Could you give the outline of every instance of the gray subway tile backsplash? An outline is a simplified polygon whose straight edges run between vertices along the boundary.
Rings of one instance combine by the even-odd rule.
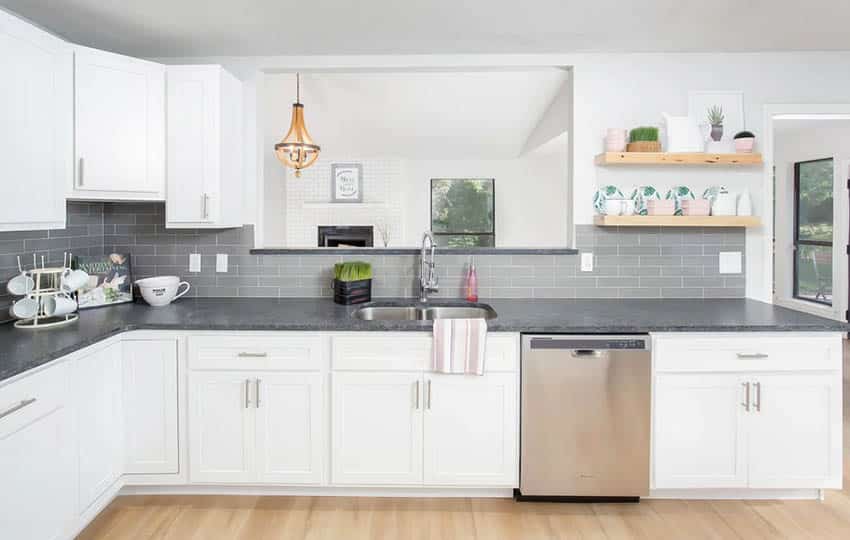
[[[112,251],[131,252],[135,278],[175,273],[194,284],[188,296],[210,297],[259,296],[284,297],[331,296],[332,264],[354,257],[329,254],[315,255],[251,255],[253,226],[220,230],[198,229],[181,230],[165,229],[163,203],[100,203],[68,202],[68,226],[61,230],[0,233],[0,279],[15,276],[17,254],[31,262],[32,252],[59,263],[65,250],[81,255],[97,255]],[[577,249],[594,252],[594,271],[580,272],[578,255],[476,255],[480,298],[703,298],[744,297],[745,276],[719,274],[717,252],[745,249],[745,229],[657,228],[603,228],[581,224],[576,229]],[[419,255],[391,255],[365,254],[357,258],[372,263],[374,275],[373,297],[409,297],[418,294]],[[433,296],[445,298],[460,298],[468,255],[437,254],[440,291]],[[215,273],[215,256],[218,252],[229,255],[228,273]],[[188,272],[189,253],[202,254],[202,271],[197,273]],[[0,310],[11,301],[5,294],[5,282],[0,280]]]

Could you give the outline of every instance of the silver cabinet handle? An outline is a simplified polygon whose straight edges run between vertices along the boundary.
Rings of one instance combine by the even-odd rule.
[[[750,382],[746,382],[741,384],[745,390],[745,401],[741,404],[745,409],[748,413],[750,410]]]
[[[204,193],[202,197],[203,211],[203,217],[204,219],[208,219],[209,215],[208,203],[209,199],[209,195],[208,193]]]
[[[260,406],[260,388],[261,380],[256,378],[255,383],[255,407],[258,409]]]
[[[250,381],[249,379],[245,379],[244,383],[245,391],[245,401],[244,406],[246,409],[249,408],[251,402],[250,401]]]
[[[417,380],[415,386],[415,409],[418,410],[420,409],[420,382],[421,381]]]
[[[427,382],[426,396],[427,398],[426,405],[426,409],[430,410],[431,408],[431,389],[432,383],[430,379]]]
[[[753,385],[755,389],[755,395],[756,393],[754,407],[757,413],[761,411],[761,386],[760,382],[754,382]]]
[[[78,187],[82,187],[84,184],[84,158],[79,156],[78,163],[78,174],[77,183]]]
[[[37,398],[30,398],[28,399],[22,400],[17,404],[0,413],[0,419],[10,415],[28,406],[37,401]]]
[[[241,358],[263,358],[268,356],[268,353],[264,352],[241,352],[236,355]]]
[[[736,356],[741,359],[759,359],[768,358],[769,355],[765,353],[742,353],[738,352],[740,353],[736,353]]]

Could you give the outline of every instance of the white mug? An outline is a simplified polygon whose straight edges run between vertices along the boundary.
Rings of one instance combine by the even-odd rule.
[[[137,280],[136,285],[138,286],[142,296],[149,305],[156,307],[164,306],[179,298],[187,293],[191,287],[188,282],[182,281],[176,276],[159,276]],[[178,293],[178,289],[185,284],[185,288],[182,292]]]
[[[42,307],[46,316],[60,316],[69,314],[75,312],[77,309],[77,303],[74,299],[63,296],[52,296],[42,298]]]
[[[623,199],[607,199],[604,204],[604,208],[605,214],[613,216],[620,215],[623,211]]]
[[[89,282],[89,275],[85,272],[81,270],[76,270],[66,269],[61,278],[61,290],[67,293],[73,293]]]
[[[38,313],[39,307],[39,303],[36,299],[27,297],[19,300],[12,304],[9,311],[13,317],[21,319],[29,319],[35,317]]]
[[[22,296],[31,292],[34,287],[34,280],[29,276],[23,273],[22,273],[10,279],[7,283],[7,289],[10,294],[16,296]]]

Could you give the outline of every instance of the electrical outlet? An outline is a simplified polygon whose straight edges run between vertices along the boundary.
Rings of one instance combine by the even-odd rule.
[[[734,252],[719,252],[719,274],[738,274],[742,273],[742,253],[738,251]]]
[[[592,272],[594,264],[593,253],[591,252],[582,252],[581,255],[581,268],[580,268],[582,272]]]
[[[192,253],[189,257],[189,272],[201,272],[201,255],[196,253]]]
[[[220,253],[216,255],[216,272],[220,273],[224,273],[228,272],[228,254],[224,253]]]

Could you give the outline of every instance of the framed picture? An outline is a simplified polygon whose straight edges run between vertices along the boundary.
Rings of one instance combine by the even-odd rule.
[[[335,203],[353,203],[362,202],[363,198],[362,187],[362,165],[351,163],[338,163],[332,164],[331,171],[331,201]]]
[[[80,309],[90,308],[122,303],[132,302],[133,298],[132,290],[133,284],[129,254],[112,253],[107,255],[101,256],[78,257],[76,267],[89,274],[89,282],[78,291],[78,303]]]
[[[688,97],[688,115],[695,119],[700,126],[710,125],[709,114],[712,109],[721,110],[723,116],[722,133],[717,133],[717,128],[713,132],[711,138],[719,142],[727,143],[731,146],[735,134],[745,129],[744,105],[743,92],[733,91],[690,91]],[[719,139],[715,138],[719,135]]]

